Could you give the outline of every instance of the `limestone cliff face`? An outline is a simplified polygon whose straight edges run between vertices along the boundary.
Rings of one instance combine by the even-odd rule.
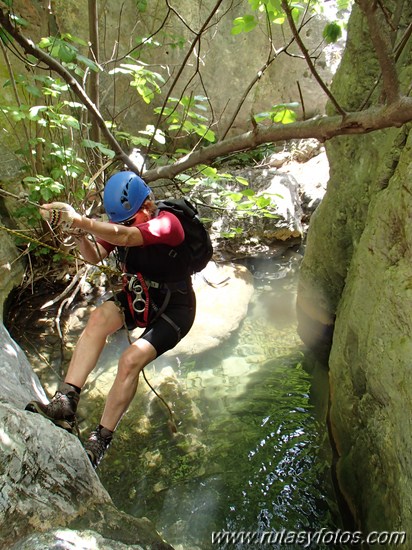
[[[412,224],[412,137],[409,126],[399,129],[392,129],[365,136],[333,139],[327,146],[331,174],[326,196],[311,221],[306,254],[301,272],[298,301],[301,333],[308,343],[315,344],[330,331],[336,318],[329,361],[331,396],[330,422],[339,455],[338,474],[341,487],[359,523],[364,530],[410,528],[412,524],[412,495],[411,488],[412,466],[412,387],[410,383],[412,366]],[[364,33],[365,23],[355,8],[349,27],[350,44],[334,82],[334,93],[345,108],[358,108],[367,96],[379,74],[376,60]],[[410,44],[399,59],[403,93],[409,89],[412,63]],[[412,15],[412,5],[407,5],[400,28],[404,30]],[[370,102],[382,92],[378,86]]]
[[[99,2],[100,53],[102,62],[109,60],[108,71],[121,63],[133,63],[134,59],[141,60],[150,69],[162,74],[167,80],[166,90],[172,84],[195,37],[188,29],[199,32],[217,2],[213,0],[205,0],[199,3],[192,0],[180,0],[174,7],[184,19],[184,23],[170,11],[166,2],[148,2],[146,11],[140,12],[135,2]],[[258,27],[251,32],[235,36],[230,33],[234,19],[251,13],[248,2],[224,3],[209,26],[195,52],[189,59],[180,79],[171,95],[176,98],[190,94],[208,97],[213,105],[214,114],[213,129],[222,135],[244,92],[267,60],[269,49],[264,13]],[[323,113],[326,98],[301,57],[299,47],[291,45],[288,49],[297,56],[280,55],[259,80],[247,98],[234,125],[234,132],[249,130],[251,115],[266,111],[273,105],[297,100],[299,92],[296,82],[304,89],[306,116]],[[116,77],[101,73],[101,103],[103,115],[109,120],[113,117],[113,105],[116,104],[116,123],[126,131],[134,133],[145,129],[146,124],[154,124],[153,106],[162,104],[163,99],[157,93],[153,103],[147,105],[130,85],[130,77],[117,72]],[[86,0],[75,2],[55,0],[50,11],[40,2],[27,3],[23,0],[16,0],[13,6],[30,24],[30,35],[33,39],[58,31],[88,40],[88,4]],[[324,23],[313,20],[304,28],[303,37],[309,51],[317,51]],[[330,82],[333,73],[331,56],[340,54],[340,48],[328,48],[328,55],[322,53],[318,60],[318,69],[325,81]],[[276,24],[273,29],[275,47],[279,49],[286,43],[282,33],[288,30]],[[140,39],[154,36],[143,54],[137,46]],[[196,75],[198,61],[202,77],[202,83]],[[133,49],[133,57],[123,57]],[[121,59],[114,63],[116,55]],[[163,70],[166,63],[169,71]]]

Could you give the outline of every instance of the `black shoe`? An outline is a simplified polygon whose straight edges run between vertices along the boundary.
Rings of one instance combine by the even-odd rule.
[[[25,410],[36,413],[38,413],[52,421],[56,425],[72,433],[74,428],[77,428],[76,416],[75,415],[80,396],[73,388],[71,385],[63,383],[53,397],[51,401],[47,404],[37,401],[32,401],[26,405]]]
[[[92,431],[84,447],[95,470],[99,464],[104,456],[112,440],[113,432],[103,427],[98,426],[96,430]]]

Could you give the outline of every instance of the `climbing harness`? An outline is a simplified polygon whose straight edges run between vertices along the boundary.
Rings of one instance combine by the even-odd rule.
[[[168,305],[173,292],[187,292],[188,287],[186,281],[173,282],[167,283],[163,282],[159,282],[144,278],[141,273],[134,274],[122,273],[123,289],[126,294],[130,312],[137,326],[146,328],[149,323],[153,323],[157,318],[161,317],[169,323],[177,333],[179,342],[181,338],[181,329],[169,316],[164,313]],[[165,296],[160,307],[156,304],[150,296],[149,288],[157,289],[164,292]],[[153,310],[154,316],[149,316]]]
[[[122,274],[123,284],[123,289],[126,293],[130,311],[138,326],[142,327],[146,327],[149,321],[150,302],[150,298],[147,286],[144,278],[140,273],[133,275],[125,273]],[[140,316],[140,320],[136,318]]]

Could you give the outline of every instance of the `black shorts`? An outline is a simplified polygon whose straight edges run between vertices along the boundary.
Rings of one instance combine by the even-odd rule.
[[[163,315],[156,317],[155,311],[151,308],[149,320],[149,323],[140,337],[151,343],[156,350],[158,356],[175,347],[181,338],[182,338],[188,333],[194,322],[196,310],[196,300],[194,292],[191,285],[186,291],[179,290],[171,292],[169,301]],[[128,295],[125,291],[121,291],[110,299],[119,305],[123,310],[125,317],[125,322],[128,329],[132,330],[139,326],[138,322],[140,318],[135,316],[135,312],[132,313],[129,303]],[[150,288],[150,300],[160,309],[166,297],[167,291]]]

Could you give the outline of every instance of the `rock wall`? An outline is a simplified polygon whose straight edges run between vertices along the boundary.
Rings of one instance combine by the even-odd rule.
[[[251,32],[235,36],[231,34],[233,19],[251,13],[248,1],[236,3],[224,2],[195,52],[190,58],[179,82],[173,90],[172,97],[180,98],[181,93],[207,96],[214,107],[214,129],[218,134],[224,130],[245,91],[265,63],[269,52],[265,15],[261,14],[259,25]],[[104,67],[110,70],[122,63],[132,63],[133,59],[122,59],[116,64],[113,60],[117,47],[120,58],[133,49],[135,58],[142,60],[150,69],[162,74],[167,81],[166,88],[172,83],[195,36],[188,29],[200,30],[216,2],[207,0],[200,3],[189,0],[180,0],[174,7],[184,19],[186,24],[173,14],[164,25],[168,9],[166,2],[147,2],[147,11],[139,12],[134,1],[128,1],[123,3],[99,2],[100,53],[101,61],[112,60]],[[269,110],[272,105],[299,100],[298,80],[304,92],[306,117],[324,112],[326,97],[309,71],[296,45],[290,45],[289,50],[295,57],[281,54],[258,81],[243,106],[234,126],[236,132],[250,129],[250,114]],[[161,105],[160,95],[148,106],[129,84],[130,78],[119,73],[114,77],[101,73],[101,104],[104,115],[109,121],[117,112],[116,121],[124,131],[135,133],[154,123],[153,106]],[[27,2],[16,0],[12,6],[30,22],[30,36],[35,39],[56,31],[69,33],[88,40],[88,1],[57,0],[49,11],[41,2]],[[326,82],[330,82],[333,72],[333,55],[340,55],[341,47],[328,47],[319,55],[319,41],[324,23],[313,20],[301,31],[309,52],[316,50],[318,70]],[[290,34],[281,25],[274,25],[272,29],[275,47],[280,50],[290,39]],[[139,39],[150,36],[160,28],[159,34],[155,35],[143,53],[136,47]],[[202,83],[195,74],[198,61],[202,77]]]
[[[392,129],[358,137],[334,139],[326,146],[331,170],[326,196],[311,221],[305,258],[302,266],[298,295],[299,326],[303,338],[311,345],[332,344],[329,360],[331,396],[330,422],[339,457],[337,466],[338,480],[358,523],[364,531],[402,529],[408,531],[412,526],[412,425],[412,390],[410,382],[412,347],[412,292],[411,277],[412,243],[411,222],[412,200],[412,137],[409,125],[399,129]],[[378,65],[365,31],[367,25],[356,8],[349,24],[348,48],[334,82],[333,91],[344,108],[358,108],[367,96],[379,75]],[[399,62],[403,92],[409,90],[412,64],[411,44],[405,48]],[[400,25],[400,35],[412,18],[412,5],[405,6],[404,17]],[[332,343],[327,340],[336,319]],[[372,102],[381,94],[378,86],[372,97]],[[392,2],[383,2],[390,11],[393,7]]]

